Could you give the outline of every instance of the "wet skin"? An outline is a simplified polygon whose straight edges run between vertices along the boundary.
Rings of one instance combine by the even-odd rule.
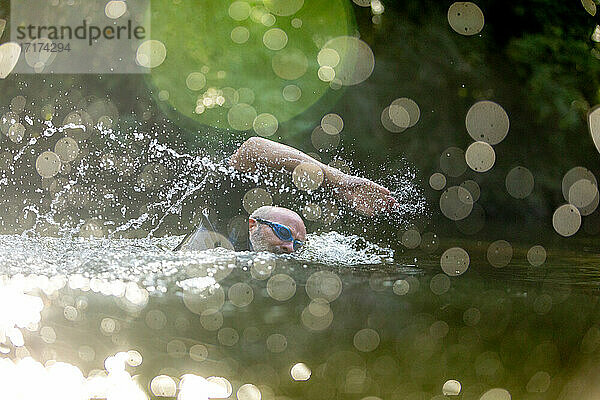
[[[268,246],[268,251],[276,253],[294,253],[293,242],[281,240],[273,231],[269,226],[259,223],[251,217],[249,219],[249,229],[250,237],[259,237],[264,245]],[[294,212],[288,209],[280,207],[273,207],[270,212],[268,218],[263,218],[269,221],[284,225],[291,230],[293,238],[304,242],[306,238],[306,229],[303,220]]]

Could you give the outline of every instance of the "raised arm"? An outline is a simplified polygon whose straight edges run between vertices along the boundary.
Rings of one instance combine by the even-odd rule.
[[[367,179],[346,174],[338,169],[322,163],[295,148],[260,137],[252,137],[243,143],[230,159],[230,165],[242,172],[253,172],[262,166],[268,169],[279,170],[283,169],[291,174],[299,164],[306,163],[316,165],[323,171],[325,187],[331,190],[335,195],[362,214],[369,215],[393,210],[398,205],[395,199],[390,196],[389,190]]]
[[[284,169],[291,174],[297,166],[302,163],[307,163],[316,165],[323,171],[325,180],[328,184],[334,185],[342,179],[344,174],[339,170],[322,163],[302,152],[292,147],[260,137],[251,137],[242,144],[230,159],[230,165],[242,172],[254,172],[261,166],[269,169],[278,170]]]

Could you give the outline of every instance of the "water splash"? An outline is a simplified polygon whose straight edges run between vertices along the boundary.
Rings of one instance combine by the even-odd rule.
[[[0,257],[1,273],[9,276],[20,275],[69,276],[78,275],[90,279],[111,281],[136,282],[153,289],[165,286],[171,281],[179,282],[189,278],[218,275],[221,267],[244,269],[253,261],[269,256],[285,264],[314,263],[335,266],[348,266],[392,263],[394,253],[392,249],[380,247],[356,235],[343,235],[334,231],[320,234],[309,234],[307,247],[298,255],[271,255],[246,251],[236,251],[219,248],[196,251],[171,251],[183,237],[179,236],[169,236],[158,238],[130,239],[43,237],[34,238],[18,235],[0,235]]]
[[[302,191],[292,184],[289,174],[278,171],[259,170],[253,173],[242,173],[229,166],[225,159],[229,155],[225,143],[221,143],[221,151],[211,155],[206,150],[188,151],[173,138],[178,135],[155,126],[144,132],[136,123],[126,128],[117,126],[107,128],[100,119],[95,125],[66,123],[62,127],[51,122],[24,115],[30,126],[42,130],[41,134],[26,141],[20,150],[12,151],[12,161],[2,176],[3,190],[7,192],[18,192],[15,197],[23,199],[22,205],[6,200],[11,205],[0,219],[8,221],[16,214],[20,216],[13,224],[13,233],[71,238],[79,236],[88,237],[128,238],[161,236],[185,231],[203,219],[211,223],[202,210],[212,207],[206,203],[206,198],[217,195],[219,199],[231,197],[231,193],[221,192],[225,182],[250,184],[268,189],[281,205],[299,210],[308,203],[331,204],[336,215],[328,222],[316,221],[314,229],[321,231],[331,229],[332,223],[347,214],[355,215],[326,190]],[[54,177],[43,179],[41,187],[29,153],[35,157],[42,147],[50,149],[58,136],[68,136],[75,130],[84,132],[86,137],[78,141],[81,154],[72,162],[62,161],[67,169]],[[400,203],[399,211],[392,216],[392,224],[399,225],[423,216],[425,208],[425,200],[419,185],[415,183],[415,173],[407,168],[387,174],[389,182],[385,184],[395,190],[394,194]],[[351,257],[346,264],[369,262],[374,260]],[[338,263],[340,259],[332,258],[331,262]],[[360,176],[360,171],[350,171]]]
[[[332,232],[317,234],[309,234],[307,240],[307,244],[305,248],[297,257],[299,261],[318,263],[329,265],[340,266],[373,265],[391,263],[394,259],[394,253],[393,249],[378,246],[357,235],[344,235],[332,230]]]

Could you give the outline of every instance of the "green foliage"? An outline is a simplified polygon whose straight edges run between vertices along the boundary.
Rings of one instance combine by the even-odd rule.
[[[566,40],[556,33],[544,35],[540,34],[527,35],[522,38],[513,40],[507,49],[507,53],[514,64],[520,77],[525,83],[524,92],[530,105],[536,112],[536,122],[543,124],[549,120],[558,122],[559,129],[576,129],[581,127],[581,118],[574,118],[579,110],[573,107],[573,102],[583,102],[592,103],[597,101],[597,95],[592,88],[599,88],[599,81],[600,63],[591,54],[591,49],[588,44],[579,40]]]

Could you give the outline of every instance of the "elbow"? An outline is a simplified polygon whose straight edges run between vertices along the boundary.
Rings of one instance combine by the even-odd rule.
[[[249,138],[240,146],[236,152],[236,155],[241,155],[246,154],[250,151],[254,151],[264,146],[266,139],[259,137],[254,136]]]
[[[254,150],[263,147],[268,141],[268,139],[256,136],[255,136],[248,138],[240,147],[240,149],[244,148],[248,149],[252,149]]]
[[[267,140],[261,137],[250,137],[242,144],[230,158],[229,165],[236,169],[240,171],[244,171],[248,170],[248,162],[251,157],[258,149],[262,148]]]
[[[266,148],[269,141],[270,140],[260,137],[255,136],[248,139],[240,146],[236,152],[236,155],[244,157],[243,156],[247,157],[253,154],[256,154],[256,152]]]

